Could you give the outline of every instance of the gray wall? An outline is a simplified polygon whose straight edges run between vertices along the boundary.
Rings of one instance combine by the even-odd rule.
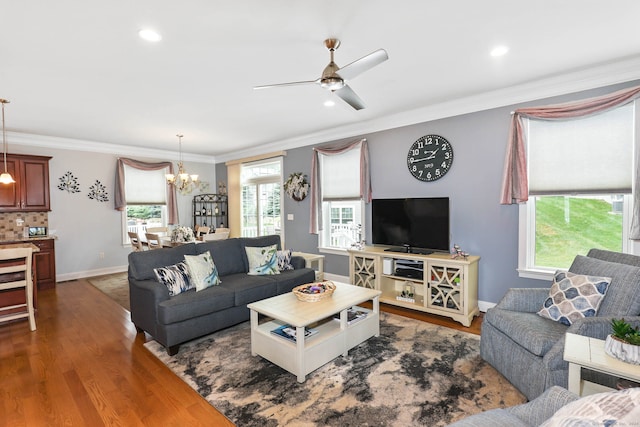
[[[631,82],[625,84],[468,114],[365,135],[369,142],[373,198],[424,197],[446,196],[450,198],[451,220],[451,243],[457,243],[467,252],[481,257],[479,272],[479,300],[496,303],[509,287],[546,287],[550,285],[544,281],[520,278],[516,270],[518,255],[518,205],[503,206],[499,204],[502,175],[511,111],[522,106],[536,106],[581,99],[606,93],[639,83]],[[409,148],[414,141],[427,134],[440,134],[451,142],[454,152],[454,163],[446,176],[435,182],[421,182],[411,176],[407,170],[406,159]],[[317,253],[317,236],[309,234],[309,198],[298,203],[285,196],[283,213],[284,217],[286,247],[306,252]],[[284,162],[284,178],[293,172],[303,172],[310,176],[312,146],[287,150]],[[339,275],[348,276],[348,257],[326,254],[325,271]],[[370,206],[367,207],[366,239],[370,244]],[[226,176],[226,169],[223,164],[217,164],[218,177]],[[294,221],[286,220],[286,214],[294,214]]]
[[[49,230],[57,234],[56,247],[56,273],[59,280],[65,280],[127,270],[127,257],[131,250],[130,245],[123,246],[121,212],[115,210],[113,200],[117,154],[112,154],[37,147],[22,145],[10,144],[10,153],[52,156],[49,166],[50,172],[51,211],[48,216]],[[202,180],[210,182],[210,191],[215,193],[215,165],[195,162],[185,162],[185,169],[191,173],[199,173]],[[192,196],[178,195],[179,221],[184,225],[192,225]],[[59,177],[69,170],[79,179],[81,192],[72,194],[58,189]],[[109,201],[100,203],[87,197],[88,188],[97,180],[106,186],[109,194]],[[172,159],[169,155],[165,159],[149,158],[132,155],[122,155],[126,157],[151,162]],[[104,259],[99,256],[100,252],[104,253]]]

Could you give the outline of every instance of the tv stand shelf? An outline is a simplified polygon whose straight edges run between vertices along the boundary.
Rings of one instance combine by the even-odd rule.
[[[426,255],[389,250],[389,247],[369,246],[360,250],[350,249],[350,279],[352,284],[382,291],[380,302],[449,317],[469,328],[474,316],[479,314],[477,293],[478,285],[478,270],[479,256],[453,259],[449,254],[436,252]],[[402,274],[396,270],[396,265],[401,269]]]

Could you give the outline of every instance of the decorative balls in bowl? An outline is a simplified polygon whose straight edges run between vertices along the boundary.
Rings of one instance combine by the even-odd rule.
[[[302,285],[295,287],[292,291],[300,301],[309,302],[315,302],[330,297],[336,288],[335,284],[330,281],[325,281],[321,282],[316,282]]]

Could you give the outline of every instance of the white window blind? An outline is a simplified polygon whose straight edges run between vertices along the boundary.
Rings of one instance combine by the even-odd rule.
[[[527,138],[529,171],[529,195],[569,194],[618,194],[631,193],[633,176],[634,116],[634,104],[632,103],[607,112],[588,117],[562,121],[528,120],[528,134]]]
[[[168,168],[158,170],[146,171],[124,165],[125,179],[125,197],[127,205],[166,205],[167,201],[167,186],[165,176],[168,172]]]
[[[344,153],[335,155],[319,155],[321,176],[322,176],[322,201],[356,199],[360,199],[360,144],[358,146]]]

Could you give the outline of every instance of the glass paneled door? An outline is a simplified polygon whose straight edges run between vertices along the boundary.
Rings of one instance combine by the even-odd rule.
[[[281,213],[281,180],[281,165],[279,160],[274,162],[272,158],[270,162],[243,166],[242,198],[242,237],[251,237],[276,234],[281,234],[282,230]]]

